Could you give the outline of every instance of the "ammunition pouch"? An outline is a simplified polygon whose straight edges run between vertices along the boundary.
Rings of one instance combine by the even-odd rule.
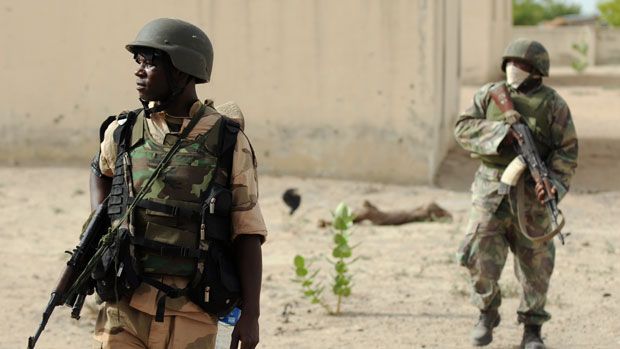
[[[208,313],[222,316],[228,313],[240,302],[240,284],[230,238],[231,234],[230,215],[232,204],[232,191],[216,182],[212,184],[202,208],[201,239],[207,242],[206,258],[199,263],[199,276],[192,284],[187,293],[188,298]]]
[[[220,241],[212,241],[209,245],[206,258],[201,262],[205,264],[198,269],[202,269],[196,284],[188,289],[187,294],[188,298],[206,312],[213,315],[222,316],[230,312],[239,303],[240,297],[240,284],[237,273],[230,244],[225,244]]]
[[[140,285],[140,278],[135,271],[136,270],[130,252],[131,247],[130,244],[131,239],[128,230],[123,230],[119,232],[118,237],[105,252],[100,260],[91,274],[91,278],[95,281],[95,289],[102,301],[115,302],[125,297],[131,297],[134,290]]]
[[[149,239],[139,238],[131,238],[131,245],[141,250],[167,257],[190,258],[196,260],[196,270],[189,284],[183,289],[175,288],[165,284],[145,273],[138,279],[162,291],[166,296],[159,299],[156,316],[156,321],[163,321],[166,298],[177,298],[184,295],[206,312],[213,315],[222,316],[230,312],[240,302],[240,283],[237,273],[230,236],[230,213],[232,205],[232,193],[229,189],[213,182],[202,206],[200,237],[201,244],[198,249],[186,248]],[[121,285],[129,286],[133,284],[122,279]],[[158,209],[170,210],[170,207],[162,206]],[[154,209],[156,205],[147,205]],[[124,291],[117,288],[115,292]],[[131,274],[124,274],[126,277]]]
[[[229,241],[231,234],[230,215],[232,204],[232,191],[229,189],[217,183],[212,183],[207,196],[202,205],[201,216],[201,239],[212,240]]]

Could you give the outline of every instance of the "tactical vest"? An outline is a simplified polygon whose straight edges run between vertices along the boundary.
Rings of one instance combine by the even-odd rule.
[[[552,149],[551,136],[551,117],[553,97],[555,93],[551,88],[542,85],[529,96],[509,88],[511,98],[515,108],[521,115],[523,119],[530,129],[535,140],[536,146],[542,159],[546,159]],[[490,167],[497,167],[502,168],[508,165],[517,155],[515,148],[503,147],[498,155],[480,155],[480,158],[484,164]],[[491,100],[486,110],[486,119],[494,121],[503,121],[502,113],[498,106]]]
[[[121,281],[130,292],[141,282],[145,282],[163,291],[169,297],[187,296],[207,312],[218,314],[226,311],[237,302],[239,285],[231,258],[230,225],[230,212],[232,201],[229,179],[232,168],[232,157],[239,127],[234,121],[221,116],[210,130],[193,140],[183,140],[179,149],[154,181],[147,193],[135,206],[129,217],[129,223],[125,227],[129,244],[115,258],[131,265]],[[141,113],[128,113],[114,134],[114,140],[119,147],[107,213],[113,221],[123,217],[135,194],[139,192],[178,138],[175,134],[167,134],[163,144],[159,144],[151,137],[146,120]],[[188,277],[191,281],[186,289],[174,288],[157,281],[163,275]],[[158,303],[157,319],[163,319],[165,296]],[[204,117],[215,113],[205,113],[204,105],[199,112]],[[221,309],[217,302],[223,302],[225,309]],[[126,285],[128,280],[132,281],[133,285]],[[225,284],[213,285],[213,281]],[[218,294],[210,295],[211,289]],[[117,270],[118,277],[123,273]],[[116,300],[118,291],[114,290]]]

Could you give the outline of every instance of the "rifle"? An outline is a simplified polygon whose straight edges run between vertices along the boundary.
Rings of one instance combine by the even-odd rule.
[[[36,342],[43,331],[56,306],[66,305],[72,308],[71,317],[75,319],[79,319],[80,315],[86,296],[93,293],[93,282],[84,283],[77,291],[67,294],[74,284],[77,278],[95,253],[102,237],[107,232],[109,225],[109,219],[107,213],[107,197],[96,209],[91,216],[78,244],[71,252],[67,251],[71,256],[57,283],[56,287],[52,291],[50,299],[43,313],[41,322],[37,330],[36,334],[28,339],[28,349],[34,349]]]
[[[545,163],[541,159],[535,144],[534,139],[529,127],[520,118],[511,123],[511,129],[516,133],[518,145],[516,148],[520,156],[508,166],[502,179],[502,184],[514,185],[516,181],[512,178],[508,179],[504,177],[511,177],[520,172],[519,170],[513,170],[512,167],[518,168],[524,165],[528,168],[531,175],[535,182],[543,186],[545,194],[545,199],[544,201],[552,219],[552,233],[548,234],[542,237],[550,236],[552,237],[557,233],[562,244],[564,244],[564,236],[560,231],[565,222],[563,216],[558,208],[558,204],[556,196],[552,192],[552,187],[549,181],[549,171]],[[490,96],[503,113],[511,112],[516,113],[514,106],[506,86],[503,84],[491,89]],[[520,220],[520,227],[524,226]],[[524,231],[525,235],[529,238],[529,235]],[[561,215],[563,220],[558,221]],[[502,191],[506,191],[505,185]]]

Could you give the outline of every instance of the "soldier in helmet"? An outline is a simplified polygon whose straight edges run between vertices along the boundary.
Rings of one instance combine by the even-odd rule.
[[[108,213],[112,222],[119,222],[121,234],[93,274],[98,295],[104,302],[96,323],[95,348],[214,348],[218,317],[237,303],[241,310],[241,315],[233,331],[231,348],[255,348],[259,339],[259,302],[262,269],[261,244],[265,241],[266,229],[257,200],[256,160],[249,141],[241,129],[243,123],[221,115],[210,100],[199,101],[195,84],[210,82],[213,54],[211,42],[202,29],[181,20],[162,18],[147,23],[140,31],[135,40],[126,46],[136,63],[135,77],[138,96],[143,108],[108,118],[102,125],[100,149],[92,164],[91,185],[91,203],[93,207],[107,199]],[[171,159],[160,166],[161,160],[170,154]]]
[[[543,78],[549,75],[549,57],[545,48],[538,42],[525,39],[517,39],[508,45],[502,59],[501,68],[506,74],[506,80],[487,84],[475,94],[472,106],[459,116],[454,132],[458,144],[481,161],[472,185],[472,204],[466,234],[457,254],[460,264],[470,271],[472,286],[472,302],[480,311],[479,320],[471,334],[472,344],[483,347],[492,341],[492,331],[500,322],[499,307],[501,303],[501,293],[498,282],[510,248],[514,256],[516,276],[522,287],[522,297],[517,313],[518,321],[525,325],[521,346],[529,349],[545,347],[541,337],[541,325],[551,317],[545,309],[546,295],[554,265],[555,251],[553,240],[539,241],[530,238],[526,230],[547,229],[550,225],[550,217],[543,211],[544,191],[542,186],[535,183],[529,173],[522,176],[524,191],[518,196],[513,188],[508,194],[503,195],[499,193],[500,178],[507,166],[516,156],[514,145],[516,136],[510,127],[516,117],[528,125],[535,139],[537,149],[550,172],[550,183],[554,195],[560,200],[566,195],[577,164],[578,145],[575,129],[568,106],[555,90],[543,84]],[[506,85],[517,113],[502,113],[491,97],[489,92],[498,85]],[[525,224],[520,226],[517,207],[522,207]]]

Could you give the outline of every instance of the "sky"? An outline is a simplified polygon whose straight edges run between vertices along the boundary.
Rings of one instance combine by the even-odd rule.
[[[594,14],[598,13],[598,10],[596,6],[597,4],[600,0],[570,0],[566,2],[568,2],[581,5],[582,13],[583,14]]]

